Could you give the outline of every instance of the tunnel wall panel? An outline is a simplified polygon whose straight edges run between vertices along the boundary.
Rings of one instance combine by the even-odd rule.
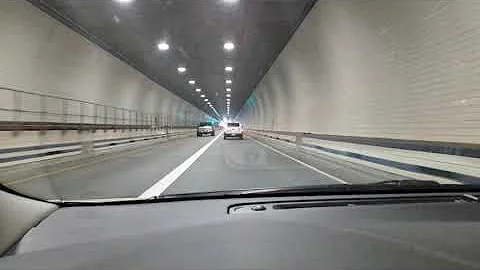
[[[334,135],[391,138],[398,139],[474,143],[480,143],[480,18],[480,4],[475,1],[319,1],[315,6],[244,105],[238,117],[251,128],[270,130],[305,132]]]
[[[111,55],[69,28],[39,10],[26,1],[8,1],[0,1],[0,86],[25,91],[52,95],[96,103],[151,114],[159,114],[170,115],[174,118],[182,119],[186,113],[192,122],[197,122],[206,118],[206,114],[161,86],[150,80],[145,76],[117,58]],[[56,100],[47,100],[42,103],[38,96],[23,97],[21,104],[23,110],[41,110],[43,105],[52,111],[62,110],[62,105]],[[5,91],[0,91],[0,107],[11,108],[14,104],[15,98],[11,92]],[[38,121],[42,120],[59,121],[59,116],[49,116],[43,119],[38,115],[24,113],[21,117],[23,121]],[[1,120],[8,121],[17,120],[11,112],[1,112]],[[74,114],[80,114],[80,109],[77,104],[69,104],[68,110]],[[81,120],[72,116],[64,120],[77,122]],[[93,108],[87,107],[83,108],[84,113],[92,113]],[[91,123],[91,118],[83,120]]]

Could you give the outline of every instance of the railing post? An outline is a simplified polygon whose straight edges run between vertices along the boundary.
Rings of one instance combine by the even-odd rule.
[[[117,116],[117,111],[115,107],[112,107],[114,115],[113,122],[114,133],[115,131],[116,133]]]
[[[97,104],[93,104],[94,106],[94,123],[96,126],[97,122],[97,116],[98,118],[97,111]]]
[[[68,119],[68,107],[67,100],[63,99],[62,99],[62,119],[63,123],[67,123]]]
[[[83,126],[84,122],[85,108],[85,106],[84,102],[80,102],[80,125],[79,132],[83,132],[84,124]]]
[[[21,116],[22,100],[22,93],[16,92],[14,92],[14,102],[13,100],[14,108],[14,121],[20,121]]]
[[[95,107],[93,107],[94,109],[94,113],[93,117],[94,121],[94,127],[92,131],[94,133],[98,132],[97,131],[98,113],[97,108],[98,110],[98,107],[96,103],[91,104]]]
[[[104,132],[107,132],[107,127],[106,129],[108,118],[108,110],[107,106],[103,105],[104,109],[104,122],[103,120],[104,124]]]
[[[127,120],[128,130],[131,131],[131,111],[128,109],[126,109],[127,115]]]
[[[122,133],[125,132],[125,110],[126,109],[122,108]]]
[[[151,130],[151,114],[147,114],[147,122],[148,130]]]
[[[161,117],[161,131],[165,130],[165,115],[162,114]]]
[[[165,125],[167,137],[168,139],[168,135],[170,126],[170,119],[169,115],[166,115],[166,120]]]
[[[46,97],[42,95],[40,97],[40,111],[41,109],[40,116],[40,121],[42,122],[46,122],[47,109],[45,108],[47,107],[46,102]]]
[[[303,133],[297,133],[296,135],[295,142],[296,146],[302,146],[303,144]]]
[[[62,120],[63,124],[66,124],[68,121],[68,104],[66,99],[61,99],[62,101]],[[67,130],[64,126],[64,129],[62,129],[62,134],[64,135],[67,131]]]
[[[13,120],[16,121],[21,121],[22,102],[22,93],[18,92],[15,91],[13,97],[13,104],[14,106],[13,111],[14,109]],[[19,134],[19,130],[14,130],[13,132],[13,136],[18,136]]]
[[[90,140],[82,142],[81,146],[82,152],[82,153],[86,154],[94,152],[94,146],[92,141]]]
[[[46,122],[46,97],[44,95],[40,95],[40,122]],[[46,130],[42,130],[38,132],[40,135],[44,135],[46,134]]]

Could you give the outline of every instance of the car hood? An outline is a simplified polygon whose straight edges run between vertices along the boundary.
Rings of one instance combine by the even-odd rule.
[[[60,209],[31,231],[17,247],[17,255],[0,259],[0,269],[251,269],[460,269],[477,269],[480,265],[477,253],[480,241],[480,221],[478,204],[469,203],[449,204],[444,203],[314,208],[229,214],[225,211],[233,202],[219,200],[215,201],[180,202],[156,204],[95,207],[77,207]],[[235,203],[245,203],[244,199]]]

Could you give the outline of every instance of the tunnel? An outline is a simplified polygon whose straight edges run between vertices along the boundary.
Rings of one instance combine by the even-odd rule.
[[[480,3],[474,1],[240,0],[150,0],[0,0],[0,183],[2,191],[49,203],[68,203],[136,201],[186,194],[215,193],[285,188],[364,186],[383,184],[406,185],[474,186],[480,183],[480,68]],[[58,241],[36,245],[28,241],[16,242],[29,226],[54,210],[40,207],[34,219],[10,213],[29,211],[27,207],[0,193],[0,215],[7,212],[14,224],[0,232],[0,254],[25,254],[40,249],[54,248]]]

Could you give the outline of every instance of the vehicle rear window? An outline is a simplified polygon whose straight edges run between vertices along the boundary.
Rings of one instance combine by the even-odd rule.
[[[238,127],[241,125],[238,123],[228,123],[228,127]]]
[[[207,122],[202,122],[198,125],[201,126],[210,126],[211,124]]]

